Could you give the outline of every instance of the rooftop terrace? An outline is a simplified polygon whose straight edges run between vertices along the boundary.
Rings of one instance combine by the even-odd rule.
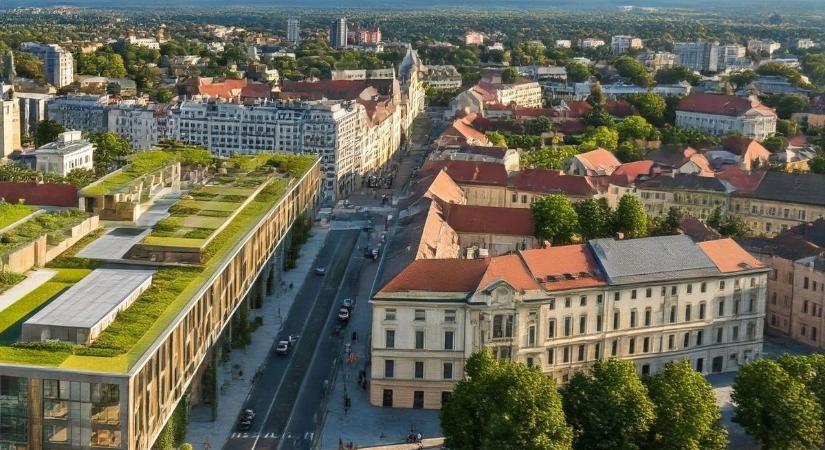
[[[65,290],[75,286],[100,266],[100,262],[75,256],[81,249],[98,238],[100,234],[85,238],[47,266],[59,272],[57,276],[0,313],[0,364],[20,364],[112,373],[126,373],[175,320],[184,307],[194,299],[283,197],[297,179],[302,178],[316,162],[316,157],[284,154],[265,154],[252,157],[237,157],[225,162],[226,173],[217,175],[207,185],[194,189],[171,208],[172,216],[144,240],[168,249],[197,249],[201,256],[200,262],[156,267],[150,287],[145,291],[88,345],[75,345],[59,342],[18,342],[25,321],[48,308]],[[152,157],[150,167],[158,167],[156,161],[171,161],[164,157]],[[118,188],[113,182],[97,189],[101,191]],[[143,169],[130,173],[139,177]]]

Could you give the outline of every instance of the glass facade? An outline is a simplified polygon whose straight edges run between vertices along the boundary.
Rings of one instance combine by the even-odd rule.
[[[22,450],[26,449],[28,438],[28,379],[6,376],[0,376],[0,450]]]
[[[119,386],[112,384],[92,383],[56,380],[43,380],[43,441],[45,449],[76,448],[121,448],[120,413]]]

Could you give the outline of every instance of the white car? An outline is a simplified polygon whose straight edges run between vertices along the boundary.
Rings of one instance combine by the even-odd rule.
[[[275,349],[275,353],[279,355],[287,355],[289,351],[290,342],[285,340],[281,340],[283,341],[279,341]]]
[[[353,299],[349,298],[345,298],[342,303],[342,307],[343,307],[351,311],[354,305],[354,303]]]

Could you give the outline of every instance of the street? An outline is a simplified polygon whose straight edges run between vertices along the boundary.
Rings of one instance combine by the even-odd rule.
[[[265,362],[257,381],[243,407],[253,409],[257,415],[249,431],[233,433],[224,448],[228,450],[255,449],[276,449],[280,444],[303,383],[312,384],[312,378],[308,373],[318,347],[330,348],[319,344],[331,341],[332,328],[328,319],[333,318],[342,290],[347,288],[344,277],[352,257],[357,255],[354,249],[361,230],[331,231],[316,261],[316,266],[327,268],[324,277],[310,272],[298,295],[299,300],[294,303],[281,333],[282,338],[292,335],[299,335],[298,341],[286,357],[272,354]],[[316,391],[320,391],[324,377],[320,373],[321,378],[316,380]],[[228,410],[229,415],[238,413]]]

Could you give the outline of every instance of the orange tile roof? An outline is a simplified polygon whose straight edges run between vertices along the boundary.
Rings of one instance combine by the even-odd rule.
[[[545,289],[553,291],[598,286],[606,284],[600,273],[596,262],[586,244],[577,244],[540,249],[524,250],[520,254],[534,279],[542,279],[542,284]],[[581,274],[588,274],[586,277]]]
[[[582,162],[582,163],[588,171],[601,172],[605,172],[608,176],[617,168],[621,166],[621,162],[617,159],[613,153],[608,150],[602,148],[598,148],[591,151],[576,155],[575,158]]]
[[[539,288],[539,285],[531,275],[520,256],[515,254],[510,254],[492,258],[484,274],[479,283],[478,289],[486,288],[498,281],[503,281],[507,283],[515,289],[522,290],[535,290]]]
[[[766,113],[774,114],[772,110],[755,101],[732,95],[711,94],[698,92],[692,92],[682,99],[677,107],[677,111],[686,111],[698,113],[733,116],[741,116],[752,109],[756,109]]]
[[[623,164],[617,168],[612,174],[612,176],[624,176],[628,183],[633,183],[639,176],[646,175],[653,175],[653,170],[656,163],[650,160],[642,160]]]
[[[423,171],[434,170],[445,170],[455,182],[459,184],[473,184],[507,186],[507,171],[503,164],[499,163],[476,161],[450,160],[432,161],[426,161],[422,168]]]
[[[765,267],[759,260],[752,256],[740,246],[732,239],[727,238],[723,239],[700,242],[697,244],[701,249],[711,260],[721,272],[728,273]]]
[[[417,259],[407,266],[387,284],[383,287],[382,292],[424,291],[432,292],[445,292],[466,293],[475,292],[489,264],[490,259]]]

